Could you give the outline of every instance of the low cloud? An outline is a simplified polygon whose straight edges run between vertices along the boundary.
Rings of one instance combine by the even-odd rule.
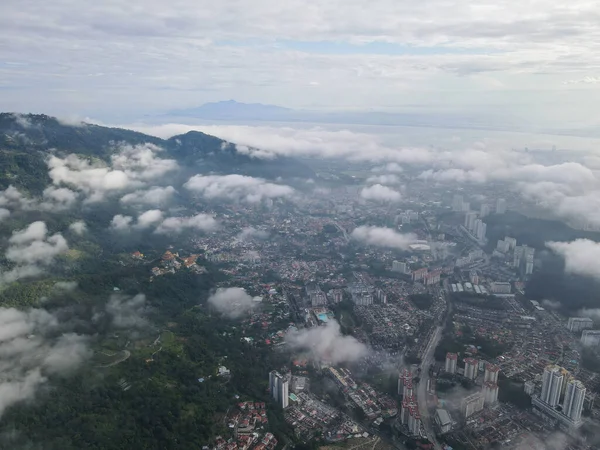
[[[242,231],[238,234],[237,239],[243,241],[254,239],[258,239],[263,240],[268,238],[269,234],[267,231],[259,229],[252,227],[247,227],[242,229]]]
[[[69,250],[68,243],[59,232],[48,237],[48,231],[45,222],[38,221],[31,223],[26,229],[15,231],[9,239],[9,245],[6,251],[5,256],[7,260],[14,264],[13,268],[6,272],[0,273],[0,282],[12,282],[22,278],[36,276],[42,273],[46,267],[51,264],[56,256],[65,253]]]
[[[155,186],[147,190],[139,190],[125,195],[120,199],[121,203],[129,205],[148,205],[161,206],[171,201],[176,192],[175,188],[171,186],[161,187]]]
[[[1,222],[9,217],[10,217],[11,214],[9,210],[4,208],[0,208],[0,222]]]
[[[119,214],[115,215],[111,221],[110,226],[112,229],[121,231],[129,229],[133,221],[133,217]]]
[[[141,228],[146,228],[156,224],[162,221],[163,217],[162,211],[158,210],[150,210],[146,211],[138,216],[136,224],[136,227]]]
[[[156,229],[155,232],[160,234],[179,233],[188,230],[194,230],[208,232],[216,230],[219,226],[218,222],[212,215],[201,213],[191,217],[173,217],[165,219]]]
[[[38,389],[48,381],[48,377],[55,374],[66,374],[78,367],[82,362],[91,356],[87,337],[71,333],[61,333],[60,321],[53,315],[42,309],[34,309],[22,311],[11,308],[0,308],[0,416],[11,406],[20,402],[33,399]]]
[[[87,226],[85,222],[81,220],[79,220],[74,222],[69,225],[69,229],[74,233],[78,235],[83,235],[87,230]]]
[[[367,183],[372,184],[389,185],[393,185],[400,184],[400,179],[396,175],[392,174],[384,174],[380,175],[370,176],[366,181]]]
[[[56,282],[53,287],[53,289],[61,291],[65,291],[68,292],[73,291],[78,287],[78,283],[75,281],[59,281],[61,282]]]
[[[163,159],[157,156],[163,150],[159,147],[151,144],[143,144],[138,146],[122,145],[118,147],[118,152],[111,156],[110,165],[96,160],[91,162],[74,154],[61,158],[52,155],[48,161],[50,177],[55,185],[66,185],[84,193],[90,202],[103,200],[107,194],[133,188],[139,188],[179,168],[176,161],[171,159]]]
[[[64,210],[71,208],[78,201],[78,194],[70,189],[64,187],[60,188],[50,186],[43,191],[43,199],[39,206],[43,209],[51,211]]]
[[[257,300],[261,297],[251,297],[243,288],[234,287],[230,288],[218,288],[208,299],[208,303],[215,307],[216,310],[227,317],[234,319],[240,318],[249,312],[258,303],[254,300]]]
[[[220,199],[224,199],[232,201],[241,201],[249,203],[258,203],[265,199],[288,198],[294,194],[294,189],[289,186],[267,182],[265,179],[235,174],[230,175],[196,175],[189,179],[184,185],[186,189],[199,194],[204,198],[209,200]]]
[[[130,297],[123,294],[113,294],[107,303],[106,308],[106,313],[111,319],[111,323],[115,328],[124,329],[140,329],[145,328],[150,324],[145,317],[147,310],[146,298],[144,294],[138,294],[133,297]]]
[[[561,307],[561,303],[555,300],[544,299],[543,301],[542,299],[541,305],[545,308],[555,310],[559,309]]]
[[[600,265],[597,264],[600,259],[600,243],[595,242],[587,239],[578,239],[571,242],[547,242],[546,246],[550,249],[564,258],[565,262],[565,271],[569,273],[600,278]]]
[[[345,336],[341,334],[340,326],[337,321],[333,320],[324,325],[298,331],[292,331],[288,332],[285,338],[286,342],[293,351],[309,352],[313,358],[319,361],[326,361],[336,364],[356,361],[362,358],[368,354],[368,350],[365,344],[360,342],[352,336]]]
[[[399,233],[392,229],[383,227],[365,226],[361,226],[354,229],[350,235],[352,239],[363,243],[369,245],[380,247],[407,250],[409,245],[413,243],[417,240],[417,236],[411,233]]]
[[[564,82],[562,83],[566,85],[579,84],[600,84],[600,77],[586,76],[586,77],[579,79],[572,79]]]
[[[397,202],[401,200],[402,196],[399,192],[395,190],[381,184],[375,184],[375,185],[363,188],[360,193],[360,197],[366,200],[372,200],[382,202]]]

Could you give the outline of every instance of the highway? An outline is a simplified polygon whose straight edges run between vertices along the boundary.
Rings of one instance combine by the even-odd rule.
[[[433,426],[433,418],[430,416],[426,401],[427,397],[427,383],[430,378],[429,373],[429,366],[434,363],[434,355],[435,349],[442,335],[443,326],[438,326],[435,330],[423,355],[421,367],[421,378],[417,387],[417,400],[422,423],[429,441],[433,443],[435,449],[441,449],[441,445],[436,437]]]

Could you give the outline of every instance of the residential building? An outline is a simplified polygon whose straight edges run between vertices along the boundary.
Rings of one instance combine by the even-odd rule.
[[[507,210],[507,207],[506,200],[502,198],[498,198],[496,204],[496,214],[505,214]]]
[[[442,434],[452,431],[452,421],[449,414],[447,410],[443,409],[436,409],[435,421],[440,430]]]
[[[482,410],[484,406],[484,396],[480,393],[475,393],[466,397],[462,402],[461,406],[461,410],[464,414],[464,418],[467,419],[472,415]]]
[[[490,207],[486,204],[482,204],[480,208],[480,217],[483,218],[489,215],[490,211]]]
[[[510,294],[512,289],[511,284],[510,282],[502,282],[496,281],[498,282],[492,282],[490,287],[493,294]]]
[[[476,238],[480,241],[484,241],[486,236],[486,232],[487,226],[481,219],[476,219],[475,221],[473,233]]]
[[[484,382],[483,389],[484,404],[487,406],[493,405],[497,402],[499,389],[497,384],[493,382]]]
[[[392,266],[392,270],[396,272],[402,273],[406,273],[407,271],[407,264],[406,262],[398,261],[393,261]]]
[[[283,408],[287,408],[289,401],[289,380],[276,371],[272,371],[269,375],[269,385],[271,397]]]
[[[568,417],[575,422],[579,422],[581,419],[581,414],[583,409],[586,392],[586,388],[579,380],[571,379],[567,384],[563,406],[563,413]]]
[[[535,388],[535,384],[532,380],[525,382],[524,386],[524,390],[526,394],[530,395],[530,396],[534,394]]]
[[[554,365],[549,365],[544,370],[542,377],[542,389],[540,398],[543,402],[552,407],[558,405],[562,388],[564,375],[561,367]]]
[[[596,347],[600,345],[600,330],[583,330],[581,338],[581,343],[586,346]]]
[[[477,377],[478,371],[478,361],[475,359],[471,358],[467,358],[464,360],[465,364],[464,376],[469,379],[473,380]]]
[[[456,194],[453,198],[452,203],[452,210],[456,212],[460,212],[463,211],[463,196],[461,195]]]
[[[448,352],[446,356],[445,365],[445,370],[446,372],[451,374],[455,374],[457,369],[457,364],[458,356],[456,353],[452,353]]]
[[[568,319],[567,328],[571,331],[576,333],[586,329],[591,329],[594,325],[592,319],[585,317],[572,317]]]
[[[467,230],[472,231],[474,230],[475,226],[475,222],[477,219],[477,213],[472,211],[470,211],[465,214],[465,218],[464,225]]]
[[[498,383],[498,376],[500,369],[499,367],[493,364],[489,363],[485,365],[484,380],[486,382]]]

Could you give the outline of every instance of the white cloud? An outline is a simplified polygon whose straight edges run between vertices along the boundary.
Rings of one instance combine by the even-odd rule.
[[[368,354],[368,350],[366,346],[355,338],[351,336],[345,336],[341,334],[340,327],[337,321],[333,320],[322,326],[319,326],[298,331],[291,331],[286,334],[285,340],[292,350],[301,351],[308,351],[317,361],[328,361],[334,364],[356,361],[364,357]]]
[[[186,230],[195,230],[207,232],[213,231],[217,229],[219,225],[216,219],[212,215],[200,213],[191,217],[173,217],[165,219],[156,229],[155,232],[160,234],[179,233]]]
[[[380,175],[375,175],[368,178],[365,182],[372,184],[391,185],[400,184],[400,179],[396,175],[392,174],[384,174]]]
[[[600,77],[598,77],[586,76],[586,77],[579,79],[573,79],[565,81],[564,84],[568,85],[571,84],[600,84]]]
[[[217,311],[226,316],[233,319],[236,319],[248,313],[258,303],[254,301],[259,299],[259,297],[251,297],[243,288],[234,287],[230,288],[219,288],[214,293],[209,296],[208,301]]]
[[[40,208],[52,211],[62,210],[71,208],[76,202],[78,198],[78,194],[75,192],[67,188],[57,188],[53,186],[50,186],[43,191],[43,201],[39,204]]]
[[[55,185],[63,184],[73,187],[85,193],[88,201],[98,201],[104,199],[108,193],[122,191],[126,189],[140,187],[147,182],[155,180],[178,168],[176,161],[169,159],[162,159],[157,156],[162,150],[153,144],[145,144],[136,146],[124,145],[118,146],[118,152],[111,156],[111,162],[110,167],[99,161],[91,162],[72,154],[64,158],[53,156],[48,159],[49,175]]]
[[[401,200],[402,196],[399,192],[386,186],[380,184],[376,184],[371,186],[363,188],[360,193],[360,197],[366,200],[372,200],[382,202],[397,202]]]
[[[111,221],[110,227],[113,229],[118,230],[128,230],[131,225],[133,221],[133,217],[119,214],[115,215]]]
[[[146,298],[144,294],[138,294],[132,297],[121,294],[113,294],[107,303],[105,311],[111,318],[111,323],[115,328],[128,329],[134,328],[139,329],[147,327],[149,324],[146,318],[144,317],[147,311]]]
[[[9,241],[9,246],[5,255],[8,260],[16,264],[16,268],[18,273],[22,274],[27,272],[26,268],[32,268],[33,272],[51,263],[55,257],[69,250],[67,242],[61,234],[57,233],[48,237],[46,223],[38,221],[30,224],[26,229],[14,232]],[[6,272],[1,276],[12,278],[11,272]]]
[[[163,217],[162,211],[158,210],[149,210],[139,215],[137,219],[136,226],[142,228],[146,228],[162,221]]]
[[[392,248],[403,250],[407,250],[409,245],[413,243],[417,240],[417,236],[411,233],[399,233],[392,229],[383,227],[365,226],[359,226],[352,231],[351,238],[367,245],[371,245],[379,247]]]
[[[70,333],[60,333],[60,323],[56,317],[44,310],[38,309],[22,311],[11,308],[0,308],[0,417],[11,406],[22,401],[33,399],[37,391],[48,379],[49,374],[65,374],[74,369],[92,355],[86,337]]]
[[[254,239],[254,238],[263,240],[268,238],[269,234],[267,231],[259,229],[252,227],[245,227],[240,232],[237,237],[238,240],[243,241]]]
[[[74,233],[78,235],[82,235],[87,231],[87,227],[86,223],[82,220],[79,220],[74,222],[69,225],[69,229]]]
[[[271,183],[261,178],[258,178],[236,174],[229,175],[196,175],[190,178],[184,185],[185,188],[199,194],[206,199],[225,199],[235,201],[242,201],[250,203],[258,203],[264,199],[289,198],[294,194],[294,190],[290,186]]]
[[[0,208],[0,222],[1,222],[9,217],[11,214],[9,210],[5,208]]]
[[[132,193],[127,194],[122,197],[120,201],[124,204],[143,205],[153,205],[158,206],[166,204],[172,199],[176,192],[175,188],[171,186],[161,187],[155,186],[147,190],[138,190]]]
[[[565,262],[565,271],[571,273],[600,278],[600,267],[597,263],[600,257],[600,243],[585,239],[579,239],[569,242],[547,242],[546,246],[564,258]]]

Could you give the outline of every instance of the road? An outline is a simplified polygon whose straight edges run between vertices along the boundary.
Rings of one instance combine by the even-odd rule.
[[[433,420],[429,413],[429,410],[427,406],[427,385],[430,378],[429,373],[429,366],[434,363],[434,355],[435,349],[442,335],[443,325],[436,328],[423,355],[421,367],[422,367],[421,378],[417,387],[417,399],[422,423],[429,441],[433,443],[435,449],[441,449],[441,445],[436,436],[433,427]]]

